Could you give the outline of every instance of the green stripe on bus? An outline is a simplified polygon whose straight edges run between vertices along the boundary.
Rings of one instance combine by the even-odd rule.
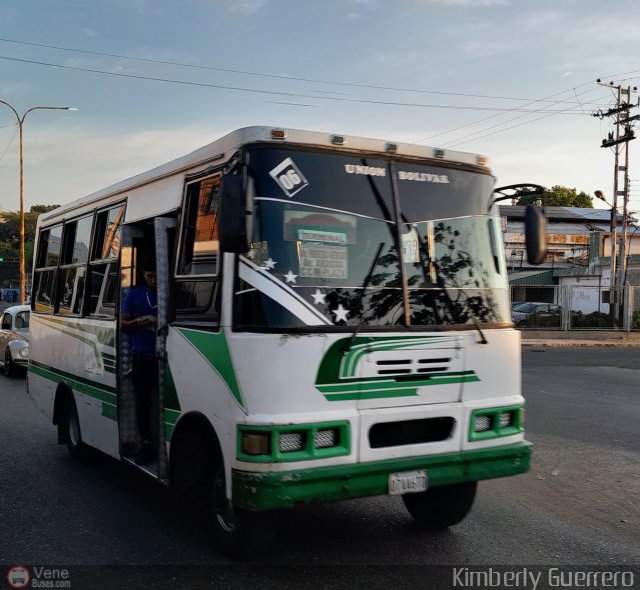
[[[118,422],[117,411],[117,406],[109,403],[103,402],[102,405],[102,410],[101,415],[106,417],[114,421]]]
[[[165,363],[164,378],[164,400],[165,412],[170,411],[177,412],[178,416],[180,412],[180,405],[176,388],[172,372],[169,363]]]
[[[175,424],[181,413],[180,411],[177,411],[165,408],[164,412],[165,416],[165,422],[173,424]]]
[[[75,390],[95,398],[101,401],[111,403],[115,403],[116,395],[116,388],[78,377],[69,373],[32,361],[29,362],[29,371],[35,374],[58,383],[58,382],[63,381],[69,385]]]
[[[321,392],[328,401],[332,401],[402,397],[417,395],[418,388],[452,384],[459,384],[481,381],[474,370],[436,372],[438,373],[418,372],[407,374],[391,375],[387,374],[368,377],[358,377],[359,364],[366,355],[372,352],[403,350],[428,350],[433,347],[444,348],[449,352],[453,352],[455,341],[449,336],[411,336],[403,337],[361,337],[353,339],[340,339],[333,343],[325,354],[319,366],[315,384],[317,390]]]
[[[225,382],[234,397],[241,407],[245,407],[244,406],[239,386],[237,382],[235,372],[225,336],[223,332],[217,333],[181,328],[177,331],[184,336],[204,357],[218,373]]]
[[[477,375],[472,371],[432,374],[427,378],[416,376],[416,379],[384,379],[374,378],[370,380],[350,381],[344,383],[316,386],[318,390],[322,392],[328,401],[354,400],[361,399],[374,399],[388,397],[416,396],[418,388],[438,385],[474,382],[480,381]]]
[[[417,396],[417,389],[399,389],[397,390],[373,391],[358,391],[346,393],[325,394],[326,401],[343,401],[367,399],[391,398],[400,397]]]
[[[117,399],[115,387],[113,388],[74,376],[66,372],[54,369],[43,364],[32,361],[28,364],[28,370],[34,374],[58,383],[62,380],[76,391],[90,396],[102,402],[101,407],[101,415],[111,420],[118,422]],[[177,421],[181,412],[165,408],[165,436],[167,440],[170,440]]]
[[[479,381],[477,375],[471,371],[466,371],[462,372],[457,372],[433,374],[428,376],[420,375],[415,375],[410,378],[376,378],[353,380],[323,385],[317,385],[317,389],[324,393],[346,392],[360,390],[393,389],[411,387],[415,388],[429,386],[452,383],[462,383]]]

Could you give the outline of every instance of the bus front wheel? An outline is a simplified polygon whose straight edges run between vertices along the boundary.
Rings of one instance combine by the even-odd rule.
[[[406,494],[402,496],[405,506],[418,525],[427,529],[442,530],[461,522],[467,515],[471,509],[475,498],[477,487],[477,481],[448,485],[431,488],[424,492],[412,494]]]
[[[224,469],[221,465],[215,471],[214,479],[211,486],[212,498],[211,514],[213,533],[220,551],[228,557],[237,560],[247,559],[265,551],[270,546],[274,536],[274,526],[272,514],[268,512],[254,512],[237,508],[226,498],[226,490]]]
[[[74,460],[80,463],[86,463],[90,458],[90,448],[83,442],[81,432],[77,409],[73,396],[69,396],[67,406],[67,410],[65,418],[63,422],[64,432],[67,448],[70,455]]]

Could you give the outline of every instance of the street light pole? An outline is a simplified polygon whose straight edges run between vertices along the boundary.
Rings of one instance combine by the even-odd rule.
[[[618,281],[617,262],[617,208],[615,198],[613,205],[608,202],[603,192],[597,189],[594,193],[596,197],[604,202],[611,207],[610,212],[610,236],[611,247],[610,266],[611,270],[610,281],[610,308],[613,312],[612,316],[617,323],[618,319],[617,294]]]
[[[17,110],[10,104],[4,100],[0,100],[1,103],[9,107],[15,114],[19,129],[19,163],[20,219],[20,285],[20,303],[24,304],[26,292],[25,244],[24,203],[24,175],[23,152],[23,127],[26,116],[31,112],[37,110],[78,110],[71,107],[45,106],[39,106],[31,107],[20,116]]]

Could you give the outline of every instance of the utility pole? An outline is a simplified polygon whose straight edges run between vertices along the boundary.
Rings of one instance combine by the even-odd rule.
[[[606,117],[615,117],[615,131],[609,133],[607,138],[602,140],[601,148],[614,148],[614,169],[613,200],[611,216],[611,264],[610,303],[613,307],[613,314],[614,322],[619,325],[621,317],[621,307],[620,287],[624,288],[624,278],[626,274],[627,257],[626,252],[626,240],[628,216],[629,182],[629,141],[635,139],[635,135],[632,125],[633,121],[640,119],[640,115],[630,116],[630,110],[639,106],[640,102],[634,105],[631,104],[631,94],[637,92],[637,87],[630,87],[624,88],[620,85],[615,86],[613,82],[604,85],[598,78],[597,83],[616,91],[616,106],[605,112],[599,111],[593,115],[602,119]],[[619,196],[623,197],[622,239],[620,245],[620,263],[618,263],[617,209]],[[624,150],[624,165],[620,165],[622,150]],[[624,173],[621,184],[620,173]]]

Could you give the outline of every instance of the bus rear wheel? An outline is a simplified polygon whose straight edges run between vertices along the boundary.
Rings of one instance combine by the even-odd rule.
[[[62,425],[64,429],[64,436],[69,454],[76,461],[80,463],[86,463],[90,458],[91,449],[83,442],[81,432],[77,409],[75,402],[70,394],[67,406],[67,412]]]
[[[418,525],[425,529],[442,530],[459,523],[467,516],[471,509],[476,495],[477,481],[448,485],[431,488],[424,492],[413,494],[406,494],[402,496],[405,506]]]
[[[242,560],[250,558],[264,552],[270,546],[274,536],[274,525],[272,512],[255,512],[241,509],[233,506],[226,496],[226,489],[224,469],[221,465],[215,471],[214,479],[211,485],[211,516],[213,532],[217,545],[223,554],[235,560]]]

